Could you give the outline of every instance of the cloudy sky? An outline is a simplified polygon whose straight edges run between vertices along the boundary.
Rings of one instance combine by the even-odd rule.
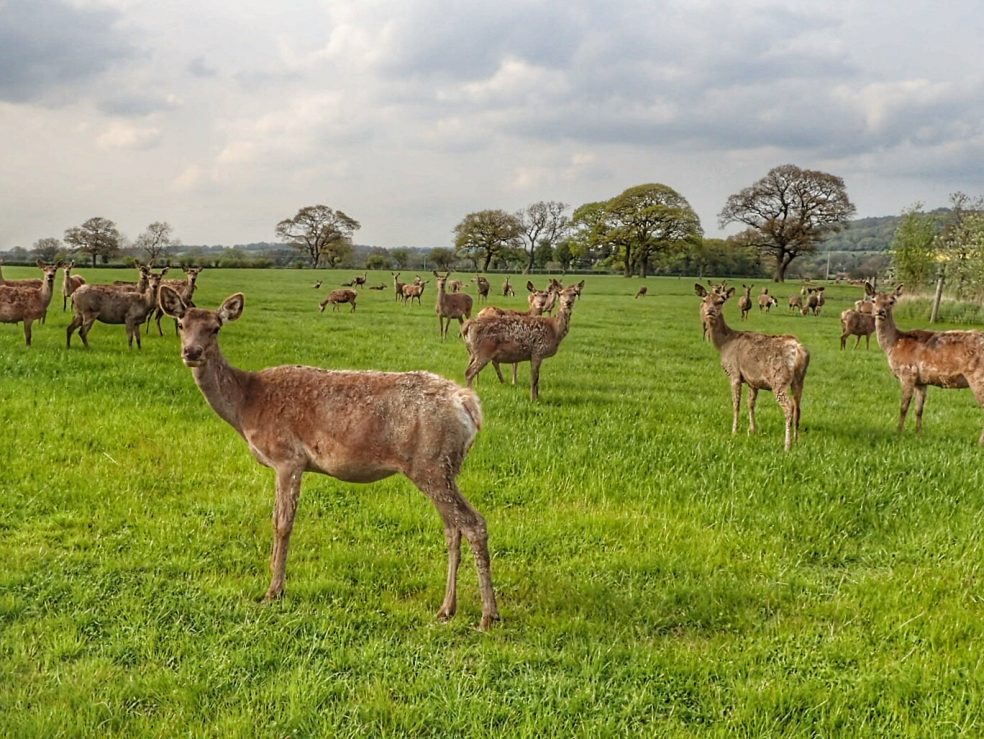
[[[755,0],[580,0],[455,2],[424,0],[0,0],[0,250],[55,236],[93,216],[109,217],[132,239],[153,221],[168,221],[184,244],[231,244],[275,240],[274,225],[306,205],[326,204],[362,222],[355,241],[389,247],[448,245],[453,227],[469,212],[490,208],[517,210],[537,200],[558,200],[574,205],[605,199],[641,182],[665,182],[691,201],[708,235],[721,235],[716,218],[728,195],[756,181],[775,165],[790,163],[843,176],[859,216],[892,215],[916,201],[941,206],[953,190],[984,195],[984,15],[971,0],[778,2]]]

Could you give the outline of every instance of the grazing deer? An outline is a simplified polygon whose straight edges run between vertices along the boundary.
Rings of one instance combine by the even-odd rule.
[[[327,304],[331,303],[333,312],[337,310],[340,304],[351,303],[351,308],[350,312],[354,312],[356,308],[357,293],[353,290],[349,289],[340,289],[331,291],[325,300],[320,303],[320,311],[323,312]]]
[[[749,422],[749,433],[755,433],[756,427],[754,413],[758,390],[765,389],[773,392],[785,415],[785,433],[784,450],[789,451],[794,440],[798,440],[801,397],[810,356],[805,347],[793,336],[773,336],[747,331],[734,331],[725,322],[722,305],[735,293],[732,287],[723,295],[706,289],[697,282],[694,292],[702,299],[700,310],[702,321],[707,326],[711,340],[720,353],[722,367],[730,379],[733,411],[732,434],[737,433],[743,383],[749,386],[748,406]]]
[[[636,299],[640,297],[645,297],[648,292],[648,288],[644,285],[639,288],[634,297]]]
[[[492,362],[500,382],[504,382],[499,366],[501,362],[515,364],[524,361],[531,361],[531,400],[537,401],[540,365],[544,359],[555,356],[561,342],[568,333],[573,306],[577,298],[576,290],[573,286],[564,289],[560,294],[560,308],[557,317],[512,315],[495,315],[469,320],[463,325],[462,334],[469,352],[469,362],[464,373],[469,386],[487,363]]]
[[[509,277],[507,276],[502,286],[502,296],[506,297],[510,297],[515,296],[515,292],[513,287],[510,283]]]
[[[314,290],[320,289],[323,283],[323,280],[318,280],[314,283],[313,288]]]
[[[85,348],[89,348],[87,337],[95,321],[113,325],[125,324],[128,341],[128,345],[131,349],[135,337],[138,349],[141,349],[140,327],[157,306],[157,294],[163,272],[159,274],[153,274],[148,266],[140,265],[141,283],[147,283],[142,293],[124,286],[85,284],[73,294],[74,316],[67,328],[66,345],[69,349],[72,335],[77,330]]]
[[[750,311],[752,306],[751,295],[752,285],[741,284],[744,291],[743,296],[738,301],[738,306],[740,313],[740,320],[746,320]]]
[[[63,263],[47,264],[40,259],[35,262],[44,275],[38,287],[23,286],[17,283],[5,283],[0,286],[0,323],[23,323],[26,346],[30,347],[32,339],[32,322],[43,319],[52,298],[54,281],[58,270]]]
[[[814,316],[819,316],[822,308],[825,303],[824,292],[825,288],[821,286],[816,288],[811,287],[807,288],[806,302],[801,305],[801,314],[805,316],[812,312]]]
[[[866,349],[870,349],[870,336],[875,330],[875,322],[873,314],[853,309],[847,309],[841,312],[840,317],[842,332],[840,338],[840,346],[841,350],[845,349],[848,336],[856,336],[855,350],[858,347],[861,337],[866,339]]]
[[[270,601],[283,595],[287,555],[304,472],[319,472],[349,483],[370,483],[401,472],[434,503],[443,521],[448,554],[448,569],[445,595],[437,617],[447,620],[456,614],[461,535],[465,536],[474,554],[482,603],[481,629],[487,629],[499,619],[491,576],[486,524],[482,516],[465,500],[455,481],[483,420],[479,401],[474,392],[429,372],[332,371],[306,366],[281,366],[250,373],[230,366],[220,351],[218,333],[222,326],[241,317],[245,296],[234,293],[215,311],[187,307],[173,290],[163,288],[160,305],[180,323],[183,362],[190,370],[208,405],[244,439],[258,462],[276,472],[276,492],[273,518],[274,540],[271,562],[272,579],[263,600]]]
[[[927,330],[901,331],[896,327],[892,312],[896,300],[902,293],[903,286],[899,284],[892,293],[876,292],[870,284],[866,284],[866,292],[873,297],[874,317],[878,343],[885,352],[890,369],[901,384],[901,403],[897,432],[902,433],[913,392],[916,397],[916,433],[921,433],[923,411],[928,386],[933,385],[946,389],[970,387],[979,405],[984,406],[984,333],[974,330],[931,331]],[[984,445],[984,430],[978,441]]]
[[[451,273],[450,271],[442,275],[435,271],[433,273],[436,278],[437,294],[435,309],[439,319],[439,332],[442,339],[446,339],[451,319],[457,319],[460,325],[471,316],[473,301],[472,297],[465,293],[446,293],[446,284]]]
[[[67,304],[68,300],[81,285],[86,284],[86,280],[81,275],[72,275],[71,272],[75,264],[73,261],[63,266],[63,284],[62,288],[63,298],[63,313],[67,308]]]
[[[367,278],[367,273],[363,273],[363,276],[354,276],[353,280],[355,287],[360,289],[366,284]]]
[[[479,275],[474,279],[476,286],[479,298],[483,303],[488,301],[487,300],[490,289],[490,282],[483,276]]]
[[[419,277],[416,277],[414,283],[405,285],[403,287],[403,300],[405,304],[409,303],[411,306],[415,298],[420,306],[421,302],[421,297],[425,287],[429,281],[421,281]]]
[[[403,289],[406,284],[399,280],[400,273],[399,272],[395,273],[391,273],[393,280],[395,295],[395,300],[405,300]]]
[[[204,268],[200,267],[182,268],[186,278],[178,280],[161,280],[161,286],[165,285],[177,291],[186,305],[194,306],[193,298],[196,288],[198,276]],[[152,316],[148,314],[146,332],[148,332],[152,318],[156,319],[156,324],[160,335],[164,336],[161,326],[161,320],[164,314],[161,308],[157,306]],[[177,323],[175,321],[175,334],[178,335]]]

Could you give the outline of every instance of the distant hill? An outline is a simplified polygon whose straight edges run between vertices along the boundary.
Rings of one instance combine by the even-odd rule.
[[[818,248],[817,252],[840,252],[883,252],[889,249],[896,230],[901,220],[902,216],[885,216],[857,219],[849,222],[846,228],[827,237]]]

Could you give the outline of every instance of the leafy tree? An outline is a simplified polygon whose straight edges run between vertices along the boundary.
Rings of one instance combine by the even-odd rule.
[[[335,210],[324,205],[302,207],[293,218],[283,220],[276,225],[276,236],[309,258],[312,268],[319,267],[323,259],[329,268],[337,266],[350,257],[352,252],[351,238],[355,230],[360,228],[360,223],[339,210]]]
[[[563,236],[569,225],[569,219],[563,213],[569,207],[565,203],[554,201],[538,201],[515,214],[521,224],[524,247],[527,258],[524,274],[530,272],[536,264],[539,248],[551,249]]]
[[[366,259],[365,267],[370,270],[388,270],[391,266],[391,259],[389,253],[382,249],[373,251]]]
[[[961,298],[968,294],[980,295],[984,293],[984,199],[979,197],[974,199],[960,191],[950,195],[951,208],[943,220],[943,228],[937,240],[938,256],[944,263],[948,282],[956,283],[955,290],[957,298]]]
[[[933,277],[936,265],[938,221],[934,216],[922,212],[922,204],[917,204],[902,212],[902,217],[890,247],[893,271],[897,280],[914,287],[926,285]]]
[[[486,273],[493,258],[505,256],[509,252],[521,248],[522,243],[523,225],[519,218],[502,210],[485,210],[469,214],[454,228],[455,240],[455,248],[465,256],[483,261],[482,271]]]
[[[452,270],[457,260],[455,252],[449,248],[440,247],[431,249],[428,255],[429,261],[433,263],[438,270],[447,271]]]
[[[173,246],[180,245],[180,241],[172,237],[173,229],[168,222],[154,222],[149,225],[144,232],[139,235],[134,243],[134,247],[142,251],[148,263],[153,265]]]
[[[122,237],[113,221],[100,217],[93,217],[84,222],[81,226],[71,228],[65,231],[64,241],[76,251],[90,256],[93,268],[97,263],[97,258],[101,258],[105,263],[118,252],[122,245]]]
[[[749,228],[734,239],[737,243],[758,248],[775,262],[774,282],[783,282],[790,263],[799,256],[812,253],[825,235],[842,227],[856,210],[847,195],[843,180],[839,177],[815,170],[804,170],[789,164],[773,168],[767,175],[751,186],[729,197],[718,218],[722,227],[734,222],[742,223]]]
[[[562,239],[555,247],[553,257],[555,261],[559,263],[562,271],[566,273],[574,262],[575,256],[570,239]]]
[[[699,219],[685,198],[667,185],[651,183],[633,187],[600,205],[596,203],[583,206],[575,213],[588,244],[611,250],[621,262],[624,275],[629,278],[637,268],[641,277],[646,277],[653,258],[682,248],[687,244],[695,243],[703,235]]]
[[[411,256],[409,250],[401,247],[390,250],[390,257],[395,264],[398,271],[405,269],[410,264]]]
[[[37,259],[41,259],[47,262],[53,261],[62,249],[62,241],[51,236],[46,238],[42,238],[35,242],[31,250],[31,255]]]

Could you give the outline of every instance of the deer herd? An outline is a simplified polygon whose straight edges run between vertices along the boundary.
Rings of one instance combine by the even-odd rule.
[[[71,303],[73,315],[66,332],[66,347],[76,330],[85,348],[94,322],[124,325],[129,345],[141,346],[140,327],[155,318],[160,335],[162,316],[173,317],[181,344],[181,356],[209,406],[243,438],[256,461],[276,472],[271,581],[264,600],[279,598],[284,590],[287,554],[304,472],[322,473],[346,482],[370,483],[398,473],[406,477],[431,500],[442,518],[448,555],[447,582],[438,618],[449,619],[456,613],[461,537],[468,541],[477,569],[482,609],[480,628],[487,629],[499,618],[493,587],[485,521],[460,492],[456,480],[484,419],[472,385],[489,362],[502,383],[501,364],[512,364],[514,385],[518,363],[530,362],[530,397],[538,400],[541,362],[555,355],[570,329],[573,310],[585,281],[566,286],[554,278],[540,291],[528,280],[528,310],[520,311],[487,305],[472,316],[475,300],[449,272],[433,272],[440,338],[446,340],[453,320],[468,355],[464,386],[426,371],[396,372],[330,370],[304,366],[279,366],[252,373],[228,364],[218,345],[219,330],[242,315],[246,297],[236,292],[215,311],[196,307],[193,300],[200,268],[187,268],[183,280],[163,280],[166,271],[138,263],[137,283],[93,284],[72,273],[75,264],[36,262],[42,279],[5,281],[0,271],[0,323],[23,323],[26,345],[31,346],[32,323],[45,320],[58,270],[63,270],[63,311]],[[866,281],[864,298],[841,314],[841,350],[850,336],[867,339],[874,333],[902,390],[898,429],[901,433],[913,394],[916,400],[916,431],[920,433],[927,387],[970,388],[984,408],[984,335],[979,331],[902,331],[896,327],[892,311],[904,287],[881,293]],[[784,449],[788,452],[799,438],[801,401],[811,354],[796,337],[735,330],[725,321],[724,308],[737,289],[720,284],[710,287],[695,283],[700,321],[731,384],[733,435],[738,431],[743,386],[747,385],[748,433],[756,432],[755,407],[759,389],[772,392],[785,417]],[[331,291],[319,308],[349,304],[354,313],[359,289],[367,284],[365,273],[343,288]],[[823,286],[789,298],[790,308],[819,316],[825,302]],[[431,280],[400,281],[400,273],[391,273],[395,298],[411,306]],[[744,285],[737,304],[740,321],[747,320],[752,307],[751,285]],[[487,303],[492,285],[484,276],[472,279],[478,302]],[[760,311],[768,312],[778,301],[764,289],[757,299]],[[515,294],[507,277],[502,287],[503,296]]]

